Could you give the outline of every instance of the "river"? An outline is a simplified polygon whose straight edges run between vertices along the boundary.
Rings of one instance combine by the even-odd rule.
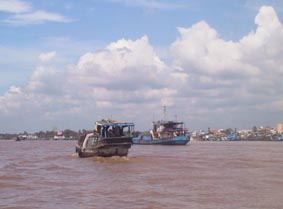
[[[129,152],[128,157],[101,158],[97,157],[80,159],[75,153],[75,141],[13,141],[1,140],[0,145],[0,209],[28,209],[32,208],[49,209],[59,208],[64,209],[116,209],[120,208],[147,209],[252,209],[283,209],[283,143],[279,142],[191,142],[185,146],[133,145]]]

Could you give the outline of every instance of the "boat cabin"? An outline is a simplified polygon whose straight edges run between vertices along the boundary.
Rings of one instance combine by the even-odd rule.
[[[187,130],[184,128],[184,124],[183,122],[165,121],[156,121],[158,122],[153,122],[152,138],[169,138],[177,136],[182,136],[187,134]]]
[[[102,138],[117,137],[124,137],[122,136],[130,137],[132,134],[134,130],[134,125],[133,123],[117,122],[119,121],[109,120],[102,120],[95,123],[95,130],[99,136],[104,137]]]

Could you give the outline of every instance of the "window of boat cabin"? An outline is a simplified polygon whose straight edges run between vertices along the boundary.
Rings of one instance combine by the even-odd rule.
[[[133,131],[133,126],[129,125],[97,125],[97,130],[100,136],[101,135],[103,137],[117,137],[126,136],[130,136]]]
[[[99,135],[103,137],[107,137],[109,135],[107,133],[109,126],[98,125],[97,124],[96,129]]]
[[[93,135],[92,137],[91,135],[91,140],[90,140],[92,145],[96,144],[98,140],[98,136],[97,135]]]
[[[114,130],[113,133],[114,131],[114,136],[122,136],[123,134],[123,128],[119,126],[115,126],[114,128],[113,126]]]
[[[110,128],[106,126],[102,126],[102,130],[101,133],[102,137],[107,137],[108,136],[107,131],[108,133],[108,128]]]
[[[133,132],[133,128],[135,128],[131,125],[127,125],[122,127],[122,132],[124,136],[131,136]],[[125,127],[125,131],[124,129]]]
[[[89,136],[86,140],[87,140],[86,145],[86,147],[91,147],[91,146],[96,144],[97,142],[98,137],[95,135],[91,135],[93,136]]]

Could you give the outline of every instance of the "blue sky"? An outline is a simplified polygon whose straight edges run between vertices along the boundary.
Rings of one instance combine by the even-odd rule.
[[[76,1],[0,0],[0,114],[0,132],[47,129],[54,127],[78,129],[91,128],[95,120],[107,117],[130,120],[137,124],[137,129],[148,129],[153,118],[162,118],[162,106],[166,105],[171,116],[179,115],[180,120],[184,120],[191,129],[231,126],[245,128],[255,125],[273,125],[283,121],[282,105],[282,92],[273,89],[282,87],[278,79],[282,76],[282,40],[281,36],[283,13],[283,2],[278,0],[234,0],[230,1],[218,0],[205,1],[179,0],[174,1],[156,0],[92,0]],[[26,124],[22,126],[20,120],[27,120]],[[271,103],[258,104],[263,100]],[[118,78],[111,76],[120,73]]]

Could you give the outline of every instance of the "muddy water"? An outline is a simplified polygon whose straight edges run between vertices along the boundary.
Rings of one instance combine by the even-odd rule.
[[[177,146],[135,145],[130,149],[128,157],[98,158],[79,159],[74,153],[76,141],[0,141],[0,209],[24,208],[28,209],[32,208],[49,209],[57,208],[76,209],[81,208],[85,209],[118,208],[177,209],[181,208],[200,209],[248,209],[252,208],[259,209],[283,209],[283,143],[279,142],[193,142],[185,146]]]

